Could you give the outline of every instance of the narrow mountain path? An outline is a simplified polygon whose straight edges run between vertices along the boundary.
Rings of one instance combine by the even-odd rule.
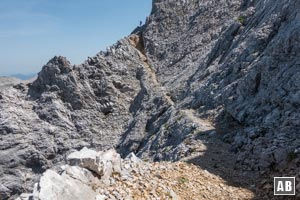
[[[200,118],[196,116],[196,111],[192,109],[187,109],[185,110],[181,110],[187,117],[197,125],[198,125],[199,129],[202,131],[213,131],[215,128],[213,124],[208,120],[204,119],[206,120]]]
[[[198,133],[192,138],[193,142],[189,148],[194,150],[191,155],[182,159],[182,161],[193,164],[200,167],[200,168],[220,177],[226,181],[226,185],[237,187],[245,188],[251,191],[256,194],[258,193],[256,185],[258,176],[255,173],[250,171],[246,171],[240,167],[236,163],[236,155],[232,152],[230,150],[231,145],[223,141],[222,138],[223,135],[217,132],[215,127],[213,123],[206,119],[202,119],[197,116],[196,111],[191,109],[181,110],[185,115],[188,118],[196,125]]]

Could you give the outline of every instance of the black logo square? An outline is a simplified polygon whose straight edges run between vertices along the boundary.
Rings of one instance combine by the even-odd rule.
[[[295,195],[295,177],[274,177],[274,195]]]

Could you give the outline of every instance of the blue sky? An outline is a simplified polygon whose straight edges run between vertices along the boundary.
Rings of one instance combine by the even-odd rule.
[[[0,75],[7,75],[20,73],[25,74],[34,73],[40,71],[41,67],[51,58],[56,55],[61,55],[65,56],[70,60],[72,64],[80,64],[89,56],[93,56],[101,50],[105,50],[107,46],[111,45],[123,37],[127,35],[138,25],[140,21],[144,22],[146,17],[150,14],[151,8],[152,0],[53,0],[0,0]]]

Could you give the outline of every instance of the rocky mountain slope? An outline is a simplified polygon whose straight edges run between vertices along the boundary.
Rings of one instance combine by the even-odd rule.
[[[241,177],[254,177],[261,175],[254,187],[265,188],[265,193],[272,193],[273,174],[298,176],[300,142],[299,133],[299,92],[300,38],[299,1],[295,0],[207,0],[153,0],[153,9],[144,26],[138,28],[129,36],[121,40],[111,47],[77,66],[73,66],[63,57],[55,57],[45,65],[35,81],[29,84],[21,84],[0,89],[0,198],[5,199],[30,190],[41,174],[50,168],[54,169],[64,163],[65,156],[74,151],[86,147],[97,150],[104,150],[115,148],[123,157],[132,152],[144,160],[155,161],[167,160],[171,161],[184,160],[195,164],[236,184],[240,184]],[[245,187],[251,188],[251,180]]]

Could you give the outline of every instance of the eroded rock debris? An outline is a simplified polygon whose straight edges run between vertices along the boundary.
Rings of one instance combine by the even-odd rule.
[[[105,51],[87,59],[83,64],[74,66],[65,58],[61,56],[54,57],[43,68],[35,81],[29,83],[9,84],[0,84],[0,199],[13,199],[22,193],[30,192],[43,173],[50,169],[57,171],[65,162],[66,155],[85,147],[98,151],[115,149],[125,158],[131,151],[144,161],[183,161],[195,164],[201,168],[221,177],[230,184],[242,187],[252,191],[258,199],[273,199],[273,176],[296,176],[298,191],[300,187],[299,165],[300,141],[299,127],[300,83],[299,79],[300,67],[300,0],[213,0],[209,1],[197,0],[153,0],[153,9],[145,24],[137,29],[129,36],[122,39]]]
[[[136,157],[133,153],[129,154],[125,159],[121,159],[119,155],[113,150],[109,150],[105,152],[98,152],[85,148],[80,151],[73,153],[67,157],[69,165],[63,165],[59,173],[49,169],[42,176],[39,182],[35,186],[33,193],[29,194],[23,194],[16,200],[51,200],[56,199],[65,200],[82,199],[89,200],[122,199],[127,200],[134,199],[138,200],[145,199],[172,199],[176,200],[183,199],[250,199],[255,195],[251,191],[241,188],[227,185],[221,178],[201,169],[194,165],[181,162],[171,163],[170,162],[150,163],[145,162]]]

